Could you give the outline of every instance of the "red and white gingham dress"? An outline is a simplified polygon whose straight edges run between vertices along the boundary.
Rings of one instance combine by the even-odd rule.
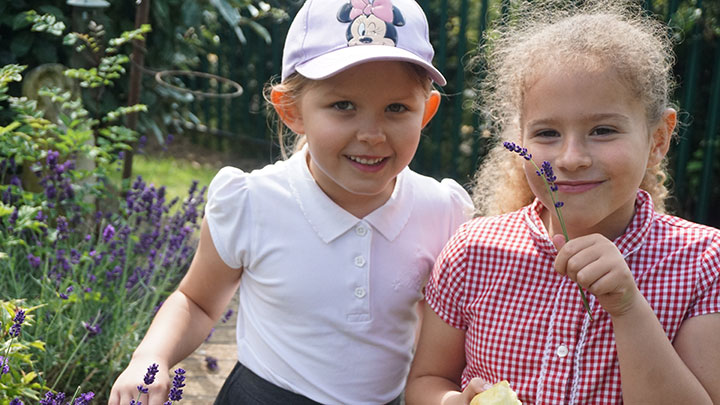
[[[619,367],[610,318],[592,295],[588,295],[594,319],[591,323],[586,315],[575,283],[553,271],[553,261],[557,253],[538,214],[544,208],[537,199],[533,204],[515,212],[500,216],[473,219],[461,227],[440,254],[426,290],[426,299],[433,310],[450,325],[466,330],[465,350],[467,363],[462,375],[462,387],[476,375],[492,383],[507,378],[524,404],[621,404],[622,400]],[[640,290],[654,309],[668,336],[672,340],[681,324],[687,318],[720,311],[720,231],[675,217],[655,213],[649,194],[639,190],[636,205],[636,213],[626,232],[614,241],[626,259]]]

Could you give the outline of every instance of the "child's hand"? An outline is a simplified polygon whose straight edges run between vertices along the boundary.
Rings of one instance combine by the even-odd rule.
[[[452,404],[466,405],[470,404],[474,396],[492,387],[492,384],[489,383],[478,377],[471,379],[471,380],[459,396],[453,398]],[[450,405],[449,401],[446,405]]]
[[[631,308],[635,298],[639,293],[633,277],[628,266],[617,247],[607,238],[599,234],[590,234],[565,242],[562,235],[554,235],[552,239],[559,251],[555,261],[555,268],[558,273],[565,275],[593,294],[597,298],[600,305],[612,316],[618,316],[627,313]]]
[[[161,365],[159,367],[153,383],[149,385],[144,384],[144,377],[153,361],[139,358],[140,359],[133,359],[128,366],[120,375],[115,382],[112,387],[108,403],[110,405],[129,405],[131,400],[138,400],[139,391],[137,387],[141,385],[148,390],[148,394],[140,394],[140,401],[144,405],[161,405],[168,400],[168,394],[171,384],[168,367]]]

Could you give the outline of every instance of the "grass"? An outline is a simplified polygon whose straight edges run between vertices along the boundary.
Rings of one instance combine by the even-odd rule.
[[[190,186],[194,180],[198,180],[198,189],[207,186],[220,168],[207,164],[202,164],[186,159],[169,156],[135,155],[133,159],[133,179],[140,175],[147,184],[153,183],[156,187],[166,186],[166,200],[170,201],[177,196],[181,201],[187,197]]]

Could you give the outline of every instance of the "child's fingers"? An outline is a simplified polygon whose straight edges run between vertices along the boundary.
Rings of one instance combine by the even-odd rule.
[[[463,403],[470,404],[474,396],[492,387],[492,384],[478,377],[472,378],[463,391],[462,394]]]
[[[551,239],[557,250],[558,250],[559,252],[566,243],[565,238],[562,234],[555,234],[557,235],[553,235]]]
[[[597,254],[587,247],[594,245],[592,239],[585,237],[581,237],[567,242],[561,242],[561,247],[555,260],[555,269],[560,274],[569,276],[574,280],[577,273],[586,265],[597,260]],[[558,235],[553,236],[553,242],[557,244],[556,238]]]

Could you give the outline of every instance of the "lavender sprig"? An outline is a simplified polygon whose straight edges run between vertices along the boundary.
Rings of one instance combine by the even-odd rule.
[[[175,375],[172,382],[172,387],[170,390],[168,397],[168,401],[164,402],[163,405],[170,405],[176,401],[181,401],[183,392],[182,388],[185,387],[184,380],[185,382],[185,376],[186,370],[179,368],[174,371]]]
[[[561,227],[565,242],[569,241],[569,238],[564,219],[562,215],[561,207],[565,204],[555,198],[559,187],[555,183],[557,179],[552,168],[551,163],[547,161],[543,161],[542,166],[538,167],[536,163],[532,160],[532,156],[527,149],[520,146],[512,142],[504,142],[503,146],[510,151],[516,153],[528,161],[532,163],[536,170],[536,174],[542,178],[548,191]],[[576,283],[585,309],[591,321],[593,319],[589,303],[582,287]]]

